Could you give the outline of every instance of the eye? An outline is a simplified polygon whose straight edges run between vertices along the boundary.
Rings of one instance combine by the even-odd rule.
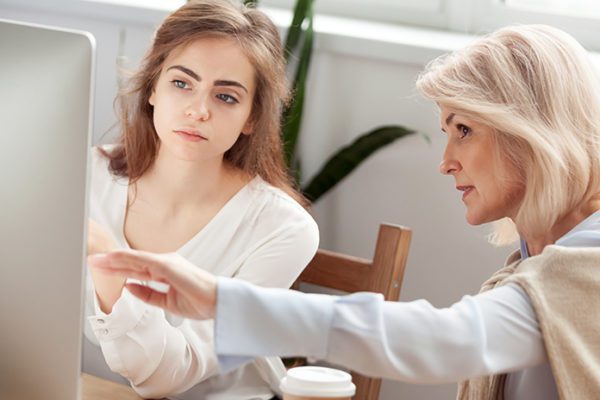
[[[467,126],[462,124],[458,124],[457,126],[459,133],[459,138],[464,138],[469,135],[471,134],[471,128],[470,128]]]
[[[180,89],[189,89],[189,88],[188,84],[184,81],[176,79],[175,79],[170,82],[174,85],[174,86]]]
[[[230,95],[226,94],[217,94],[217,96],[216,97],[222,101],[228,104],[235,104],[240,102],[234,97]]]

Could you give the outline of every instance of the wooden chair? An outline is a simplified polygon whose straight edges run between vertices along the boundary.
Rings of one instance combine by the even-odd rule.
[[[330,251],[319,249],[313,259],[291,288],[298,289],[301,283],[306,283],[350,293],[361,291],[366,291],[382,293],[386,300],[397,301],[399,297],[412,234],[411,230],[405,227],[381,223],[380,227],[373,260],[371,261]],[[378,399],[382,379],[368,377],[352,372],[353,381],[357,388],[354,400],[374,400]]]

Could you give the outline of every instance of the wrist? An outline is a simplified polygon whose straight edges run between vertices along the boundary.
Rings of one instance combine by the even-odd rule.
[[[106,314],[110,314],[114,306],[119,299],[121,297],[124,285],[124,281],[119,289],[115,288],[111,288],[110,290],[100,290],[96,289],[96,295],[98,300],[98,304],[102,312]]]
[[[110,275],[102,272],[92,267],[90,270],[98,303],[102,311],[107,314],[111,312],[114,305],[121,296],[125,283],[126,279],[121,277]]]

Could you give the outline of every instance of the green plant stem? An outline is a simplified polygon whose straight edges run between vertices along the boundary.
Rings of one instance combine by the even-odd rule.
[[[301,50],[300,49],[299,60],[294,81],[293,90],[293,99],[289,107],[284,110],[282,121],[282,129],[286,162],[288,166],[292,166],[295,158],[297,142],[301,126],[307,77],[312,57],[313,43],[314,37],[313,22],[314,18],[312,4],[312,0],[305,2],[309,5],[304,10],[307,23]],[[297,170],[294,175],[301,176]],[[299,3],[304,1],[299,0]]]

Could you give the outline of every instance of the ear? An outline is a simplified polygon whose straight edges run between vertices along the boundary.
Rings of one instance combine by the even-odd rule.
[[[151,95],[148,100],[148,103],[153,106],[154,106],[154,101],[155,91],[153,88]]]
[[[250,117],[245,124],[242,129],[241,134],[246,135],[250,135],[253,133],[255,126],[255,124],[251,117]]]

